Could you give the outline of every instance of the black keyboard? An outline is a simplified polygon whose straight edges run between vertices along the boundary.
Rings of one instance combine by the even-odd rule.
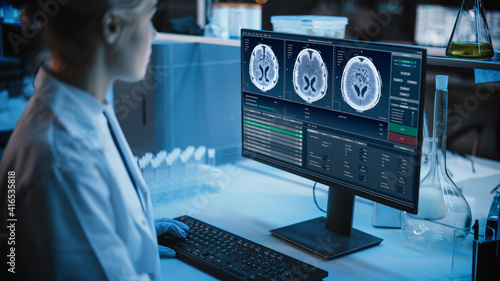
[[[163,235],[158,240],[160,245],[166,246],[175,250],[177,258],[221,280],[321,280],[328,276],[328,272],[271,249],[189,216],[182,216],[175,219],[187,224],[190,228],[186,238],[181,239]]]

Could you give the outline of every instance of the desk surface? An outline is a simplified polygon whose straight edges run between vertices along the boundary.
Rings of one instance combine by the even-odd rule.
[[[271,235],[269,230],[324,215],[316,208],[312,196],[312,188],[313,182],[280,170],[249,160],[244,160],[234,164],[222,166],[224,177],[221,181],[221,191],[213,194],[207,194],[185,200],[155,205],[155,217],[174,217],[185,214],[195,217],[293,257],[317,266],[329,272],[329,277],[324,280],[447,280],[451,275],[452,253],[423,253],[408,242],[399,229],[376,228],[372,226],[373,202],[360,198],[356,198],[353,227],[385,239],[380,245],[328,261],[320,259]],[[500,182],[500,163],[483,159],[474,158],[475,173],[472,172],[470,161],[456,157],[448,158],[451,172],[456,175],[458,185],[463,188],[464,194],[469,201],[472,209],[473,220],[486,218],[493,197],[489,191]],[[176,259],[161,259],[163,278],[166,280],[216,280],[210,276]],[[326,186],[319,186],[316,193],[319,205],[326,208],[327,192]],[[472,246],[472,238],[470,234],[464,245],[456,256],[465,260]],[[470,272],[469,266],[461,266],[465,268],[454,271],[455,273]]]

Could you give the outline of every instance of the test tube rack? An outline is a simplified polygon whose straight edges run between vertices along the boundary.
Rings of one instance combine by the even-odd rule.
[[[197,147],[189,146],[183,150],[176,148],[169,152],[162,150],[155,155],[149,152],[136,159],[144,179],[150,191],[152,203],[155,204],[180,200],[202,194],[219,192],[220,188],[217,181],[222,177],[222,171],[215,166],[215,149],[202,146]]]

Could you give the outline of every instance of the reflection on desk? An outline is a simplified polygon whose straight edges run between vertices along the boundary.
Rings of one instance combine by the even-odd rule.
[[[365,199],[357,198],[355,207],[353,227],[385,239],[380,245],[328,261],[318,258],[271,235],[268,230],[324,215],[316,207],[312,198],[312,181],[288,173],[250,160],[243,160],[234,164],[220,166],[226,176],[220,182],[221,192],[213,194],[202,194],[197,197],[166,204],[154,205],[156,217],[174,217],[186,214],[195,217],[293,257],[328,271],[330,276],[324,280],[444,280],[451,277],[452,253],[423,253],[409,243],[399,229],[373,228],[372,223],[373,202]],[[474,157],[474,164],[477,175],[472,172],[470,161],[464,161],[449,156],[449,166],[456,174],[460,174],[460,182],[456,183],[462,187],[465,195],[471,205],[473,220],[478,219],[485,223],[492,197],[490,190],[500,182],[500,163],[493,161]],[[180,280],[215,280],[214,278],[176,259],[161,259],[163,279]],[[463,246],[456,254],[466,260],[472,248],[472,239],[470,235]],[[320,206],[326,206],[327,196],[327,187],[320,187],[316,193]],[[470,274],[472,267],[465,266],[460,269],[465,274]],[[489,172],[482,173],[487,167]]]

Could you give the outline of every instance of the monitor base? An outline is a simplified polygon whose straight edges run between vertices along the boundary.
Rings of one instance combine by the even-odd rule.
[[[325,225],[327,220],[324,216],[284,227],[272,230],[271,233],[276,236],[303,248],[325,259],[331,259],[356,251],[380,244],[384,240],[356,229],[351,229],[351,236],[345,236],[336,234],[326,229]]]

